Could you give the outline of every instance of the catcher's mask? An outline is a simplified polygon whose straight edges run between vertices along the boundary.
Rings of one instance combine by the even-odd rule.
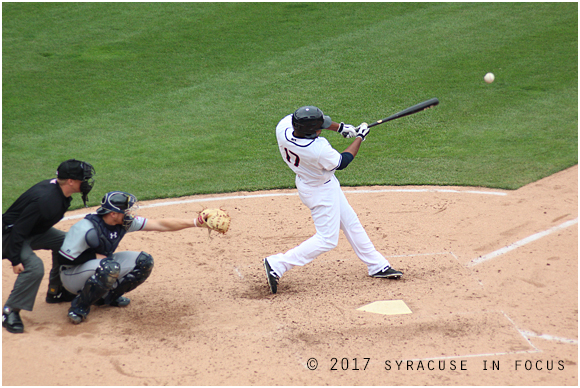
[[[312,139],[318,136],[316,132],[320,129],[326,129],[333,123],[329,116],[324,115],[320,109],[314,106],[304,106],[297,109],[292,116],[292,123],[294,130],[305,138]]]
[[[98,215],[104,215],[112,212],[124,214],[123,223],[124,229],[129,229],[135,217],[135,213],[138,208],[136,204],[137,198],[133,195],[125,192],[117,191],[106,193],[101,202],[101,206],[96,211]]]
[[[95,181],[94,176],[96,175],[94,167],[89,163],[72,159],[66,161],[61,163],[58,168],[56,173],[58,179],[72,179],[81,181],[80,189],[82,194],[82,199],[85,207],[87,207],[88,195],[94,185]]]

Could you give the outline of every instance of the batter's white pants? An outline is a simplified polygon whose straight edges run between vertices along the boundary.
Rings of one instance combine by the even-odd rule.
[[[303,185],[298,178],[296,182],[300,198],[305,205],[310,209],[316,231],[315,235],[289,251],[270,256],[267,259],[270,265],[279,277],[295,266],[302,266],[309,263],[318,256],[336,247],[339,239],[339,231],[342,230],[356,254],[367,266],[369,276],[376,273],[391,265],[387,259],[376,250],[354,211],[348,202],[341,188],[337,178],[333,176],[332,180],[321,186],[314,187]]]

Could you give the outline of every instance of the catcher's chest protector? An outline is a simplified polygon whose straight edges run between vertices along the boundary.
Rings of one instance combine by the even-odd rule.
[[[113,254],[127,231],[122,225],[107,225],[100,216],[93,214],[88,214],[85,218],[91,221],[95,227],[95,230],[98,234],[99,242],[99,246],[95,248],[96,253],[102,254],[106,256],[109,256]]]

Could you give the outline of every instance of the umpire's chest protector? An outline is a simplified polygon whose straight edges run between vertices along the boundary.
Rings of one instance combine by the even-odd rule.
[[[101,216],[94,214],[90,214],[85,217],[93,223],[94,227],[91,231],[87,232],[87,243],[94,249],[96,253],[108,256],[113,254],[127,231],[122,225],[109,225],[104,222]],[[93,233],[93,237],[95,232],[97,239],[88,236]]]

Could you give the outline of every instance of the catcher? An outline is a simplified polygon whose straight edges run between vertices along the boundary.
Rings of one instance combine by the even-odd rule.
[[[138,231],[174,231],[194,227],[204,227],[224,233],[229,229],[230,217],[222,209],[207,209],[199,213],[198,217],[192,220],[172,218],[156,220],[135,216],[137,198],[127,192],[115,191],[106,194],[95,214],[90,214],[72,226],[65,238],[59,253],[60,275],[62,283],[66,290],[75,295],[68,313],[69,320],[74,324],[78,324],[87,319],[91,305],[106,305],[120,307],[127,306],[131,300],[123,295],[145,282],[151,273],[154,265],[153,257],[149,253],[131,251],[115,252],[120,242],[126,233]]]

